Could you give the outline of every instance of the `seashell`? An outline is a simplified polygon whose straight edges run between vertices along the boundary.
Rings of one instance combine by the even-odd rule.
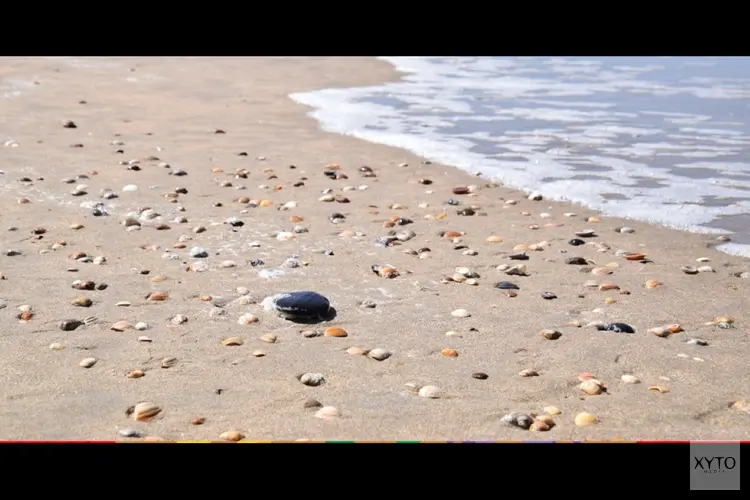
[[[371,268],[373,272],[384,278],[391,279],[399,276],[398,271],[394,267],[390,266],[384,266],[372,265]]]
[[[119,332],[123,332],[132,328],[133,328],[133,324],[126,320],[121,320],[116,322],[110,326],[110,330]]]
[[[78,290],[95,290],[96,286],[96,285],[93,281],[87,280],[83,281],[79,280],[77,280],[73,282],[72,287]]]
[[[733,402],[729,405],[730,409],[732,409],[750,413],[750,406],[746,400],[738,400]]]
[[[642,253],[627,253],[623,255],[626,260],[633,261],[638,261],[646,259],[646,255]]]
[[[456,187],[452,189],[452,193],[458,195],[460,195],[469,194],[470,192],[469,188],[461,186],[462,187]]]
[[[519,376],[526,378],[539,376],[538,372],[532,369],[525,369],[519,372]]]
[[[441,389],[436,386],[431,385],[427,385],[419,389],[418,396],[425,398],[432,399],[437,399],[441,397],[443,393]]]
[[[449,231],[442,234],[442,237],[447,238],[458,238],[464,235],[464,233],[460,232],[453,231]]]
[[[220,434],[219,438],[223,440],[232,442],[236,442],[240,441],[245,438],[245,435],[238,431],[227,431]]]
[[[446,357],[458,357],[458,352],[450,348],[444,348],[441,352],[442,355]]]
[[[735,320],[731,317],[727,316],[719,316],[714,319],[715,323],[720,323],[733,324]]]
[[[510,267],[504,272],[508,275],[525,276],[527,276],[527,266],[524,264],[521,264]]]
[[[533,420],[532,424],[529,426],[529,430],[533,432],[545,432],[550,430],[551,426],[546,422],[537,418]]]
[[[296,237],[294,233],[281,231],[283,232],[281,232],[277,233],[276,238],[279,241],[290,241],[296,239]]]
[[[609,275],[613,273],[612,269],[611,269],[607,267],[597,267],[593,269],[592,268],[591,274],[598,276],[602,276]]]
[[[655,386],[650,386],[649,385],[648,390],[652,392],[665,393],[669,392],[669,391],[668,387],[661,385],[657,385]]]
[[[586,394],[591,396],[598,395],[602,393],[604,389],[601,382],[595,379],[586,380],[579,385],[579,389]]]
[[[692,266],[683,266],[681,269],[685,274],[694,275],[699,273],[698,269]]]
[[[671,335],[672,333],[668,328],[664,327],[656,327],[648,330],[648,332],[662,338],[665,338]]]
[[[230,337],[223,340],[221,341],[222,345],[227,346],[240,346],[244,344],[244,342],[241,338],[237,337]]]
[[[700,257],[702,258],[697,258],[695,262],[704,263],[710,262],[710,259],[706,257]]]
[[[598,419],[595,415],[585,412],[577,414],[574,420],[576,426],[581,427],[586,427],[598,423]]]
[[[656,280],[647,280],[645,283],[645,288],[649,289],[653,289],[661,285],[662,285],[662,283]]]
[[[574,233],[576,236],[583,237],[591,237],[595,236],[595,230],[591,229],[586,229],[584,230],[578,231]]]
[[[319,373],[305,373],[300,376],[299,380],[302,384],[313,387],[318,386],[325,383],[325,378],[323,374]]]
[[[610,305],[615,303],[617,302],[616,299],[610,297],[606,297],[608,298],[605,298],[605,303]]]
[[[546,291],[541,294],[541,295],[543,299],[548,300],[552,300],[557,298],[557,297],[554,293]]]
[[[699,266],[697,269],[698,272],[709,272],[714,273],[716,272],[712,267],[708,266]]]
[[[185,323],[188,322],[188,318],[184,315],[180,314],[175,315],[170,321],[172,324],[176,325],[180,325]]]
[[[640,383],[640,378],[639,380],[636,376],[629,374],[624,374],[626,375],[622,375],[621,379],[624,383],[629,384],[636,384]]]
[[[143,402],[136,404],[132,411],[132,416],[134,420],[139,421],[147,421],[159,414],[163,410],[158,406],[148,402]]]
[[[497,236],[493,236],[495,235],[488,237],[486,241],[489,243],[502,243],[503,241],[503,239]]]
[[[528,430],[533,423],[532,417],[526,414],[518,412],[513,412],[506,415],[501,419],[507,423],[525,430]]]
[[[81,297],[72,301],[71,304],[75,306],[82,307],[89,307],[93,304],[92,300],[86,297]]]
[[[471,314],[465,309],[457,309],[453,311],[452,310],[451,314],[453,317],[466,318],[471,316]]]
[[[142,370],[136,369],[137,370],[133,370],[126,375],[127,378],[136,379],[145,376],[145,374]]]
[[[248,313],[241,315],[238,320],[238,324],[244,325],[248,325],[259,321],[258,317],[252,314]]]
[[[609,282],[605,282],[598,286],[599,291],[619,290],[620,288],[619,286],[613,283]]]
[[[503,281],[496,284],[495,287],[496,288],[504,290],[520,290],[520,287],[512,282]]]
[[[255,357],[263,357],[266,355],[264,351],[259,350],[255,350],[251,352],[251,355]]]
[[[259,339],[264,342],[269,343],[276,343],[278,339],[276,335],[270,334],[265,334],[261,336],[260,335]]]
[[[550,329],[546,329],[548,330],[541,330],[540,335],[549,340],[555,340],[559,339],[562,335],[563,334],[558,331]]]
[[[677,333],[684,332],[684,331],[680,324],[671,324],[666,326],[666,327],[670,332],[674,334]]]
[[[485,380],[489,377],[486,373],[480,372],[476,372],[472,374],[472,378],[480,380]]]
[[[344,329],[336,327],[329,327],[324,330],[323,335],[329,337],[337,337],[341,338],[349,336],[348,335],[348,333]]]
[[[162,359],[160,364],[161,368],[166,369],[170,368],[176,365],[177,363],[177,358],[173,357],[166,357]]]
[[[591,280],[586,280],[588,281],[584,282],[583,286],[587,288],[597,288],[599,285],[597,281]]]
[[[363,355],[367,354],[367,350],[359,347],[354,347],[354,346],[347,349],[346,352],[351,355]]]
[[[90,357],[84,359],[79,362],[79,366],[85,368],[90,368],[94,366],[97,362],[97,358]]]
[[[317,418],[324,419],[332,419],[341,417],[341,412],[336,408],[332,406],[325,406],[316,411],[317,412],[313,415]]]
[[[547,414],[543,415],[539,415],[535,417],[535,421],[539,421],[543,422],[549,426],[549,428],[554,427],[555,423],[553,418],[550,414]]]
[[[151,293],[147,298],[147,299],[153,301],[165,301],[168,297],[169,296],[168,292],[159,291]]]
[[[302,222],[304,219],[302,217],[296,216],[290,216],[288,220],[291,222]]]
[[[543,408],[544,411],[549,415],[553,416],[558,415],[562,413],[559,409],[553,406],[548,406]]]
[[[383,361],[391,357],[392,353],[384,349],[380,348],[376,348],[368,352],[367,355],[369,358],[374,359],[378,361]]]

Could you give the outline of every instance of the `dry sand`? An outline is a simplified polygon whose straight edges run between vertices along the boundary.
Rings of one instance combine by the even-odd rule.
[[[130,428],[169,440],[212,439],[231,429],[257,440],[393,440],[748,439],[748,413],[728,406],[747,396],[749,281],[731,275],[750,268],[747,262],[707,247],[713,238],[602,217],[600,223],[585,222],[593,213],[574,205],[528,200],[523,194],[500,187],[484,187],[472,195],[452,195],[454,186],[486,185],[488,181],[398,150],[323,132],[288,93],[335,86],[372,84],[399,77],[388,65],[369,58],[165,59],[122,59],[79,68],[61,59],[3,59],[0,78],[37,80],[21,97],[1,101],[0,130],[20,145],[0,147],[0,232],[2,239],[0,297],[7,305],[0,313],[0,439],[122,439],[117,430]],[[237,304],[237,287],[248,287],[253,300],[282,291],[314,290],[330,298],[339,315],[327,325],[294,325],[255,305]],[[507,425],[500,419],[510,411],[541,413],[547,405],[561,410],[550,432],[531,432]],[[543,251],[528,251],[528,277],[508,276],[497,269],[517,245],[549,241]],[[394,215],[414,220],[396,231],[413,230],[417,237],[398,246],[379,248],[373,242],[390,230],[382,225]],[[599,278],[564,260],[576,256],[619,265],[611,276]],[[127,213],[149,206],[163,215],[134,232],[121,225]],[[611,250],[567,244],[576,230],[592,227]],[[135,422],[125,409],[146,400],[164,409],[152,422]],[[603,395],[587,396],[578,389],[580,372],[593,373],[608,389]],[[193,245],[209,249],[208,272],[186,272]],[[461,265],[479,273],[478,286],[440,281]],[[635,327],[636,334],[604,332],[583,325],[596,320],[625,322]],[[309,397],[340,410],[340,418],[324,420],[302,406]],[[393,356],[381,362],[344,352],[349,347],[388,349]],[[303,338],[301,330],[344,327],[348,338]],[[110,332],[110,324],[121,319],[150,324],[148,331]],[[439,386],[444,397],[432,400],[415,395],[407,384]],[[319,387],[305,387],[294,376],[304,372],[322,372],[328,382]],[[589,279],[615,282],[630,295],[584,288]],[[679,322],[687,332],[660,339],[647,329]],[[460,243],[479,254],[467,256],[439,231],[465,231]],[[271,235],[299,225],[310,229],[292,241],[279,241]],[[386,280],[370,271],[373,264],[396,266],[401,276]],[[76,278],[109,285],[102,291],[79,291],[70,287]],[[614,253],[619,249],[644,252],[653,263],[630,262]],[[103,200],[112,215],[96,217],[80,203]],[[98,320],[66,333],[57,323],[89,316]],[[573,420],[583,410],[598,416],[598,424],[578,429]],[[72,261],[74,251],[107,258],[104,265]],[[340,164],[348,179],[331,180],[322,173],[330,163]],[[326,188],[351,200],[349,204],[318,202]],[[225,305],[226,315],[210,317],[211,303],[199,300],[204,294]],[[722,315],[733,316],[736,328],[724,329],[705,324]],[[504,279],[521,287],[515,299],[493,285]],[[684,265],[712,265],[716,273],[683,274]],[[242,196],[274,203],[255,209],[233,201]],[[296,253],[309,267],[284,269],[282,262]],[[240,325],[237,318],[246,311],[260,316],[258,324]],[[159,289],[170,293],[165,302],[146,301],[146,295]],[[456,211],[471,204],[487,215],[458,216]],[[18,306],[32,305],[34,317],[21,323]],[[282,268],[286,275],[262,279],[259,270]],[[188,189],[174,204],[163,195],[179,187]],[[243,338],[243,346],[226,347],[220,342],[231,335]],[[94,301],[90,308],[72,306],[70,302],[84,295]],[[334,211],[346,215],[346,222],[334,225],[327,219]],[[538,332],[552,328],[564,335],[548,341]],[[141,171],[130,170],[119,162],[139,158]],[[71,196],[76,184],[87,184],[88,196]],[[100,200],[103,187],[118,192],[118,199]],[[234,215],[245,223],[234,230],[223,222]],[[424,260],[403,251],[430,247]],[[622,374],[637,375],[641,384],[623,384]],[[361,177],[359,167],[369,165],[378,177]],[[171,326],[170,317],[185,314],[188,323]],[[99,360],[91,369],[78,366],[88,356]],[[268,332],[279,337],[274,345],[258,339]],[[468,319],[450,315],[458,307],[470,311]],[[166,356],[178,359],[172,368],[159,367]],[[664,282],[656,289],[643,287],[648,278]],[[126,378],[134,368],[146,372],[141,379]],[[708,346],[686,344],[688,338],[706,339]],[[540,376],[521,378],[523,369],[535,369]],[[456,349],[458,358],[440,355],[443,348]],[[60,179],[89,174],[69,186]],[[636,233],[619,234],[615,227],[632,226]],[[238,263],[236,268],[218,268],[228,258]],[[30,233],[39,226],[47,230],[38,240]],[[248,178],[234,178],[236,169],[248,169]],[[342,192],[342,187],[362,185],[369,189]],[[128,183],[138,185],[138,192],[121,192]],[[341,237],[341,231],[361,232],[365,236]],[[557,300],[543,300],[543,291],[555,292]],[[180,256],[176,261],[162,258],[166,250]],[[374,301],[376,308],[358,307],[361,300]],[[21,256],[5,256],[5,249],[20,249]],[[669,387],[666,393],[648,391],[654,385]],[[501,236],[503,243],[487,243],[489,235]],[[63,120],[74,120],[78,128],[63,128]],[[250,259],[263,259],[265,266],[251,267]],[[186,249],[172,248],[185,235]],[[444,204],[449,198],[461,200],[459,207]],[[472,378],[474,372],[486,372],[487,380]],[[151,283],[155,275],[167,276],[166,282]],[[278,210],[292,200],[298,207]],[[183,168],[188,176],[168,175]]]

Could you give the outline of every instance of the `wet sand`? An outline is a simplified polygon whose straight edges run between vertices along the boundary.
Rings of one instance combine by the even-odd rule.
[[[749,262],[711,249],[714,236],[698,235],[609,218],[586,222],[595,213],[569,204],[538,201],[446,166],[428,163],[403,151],[323,132],[288,93],[337,86],[368,85],[400,77],[387,64],[370,58],[166,59],[120,59],[113,66],[73,67],[61,59],[4,59],[0,78],[36,80],[20,97],[2,100],[0,162],[0,273],[0,354],[0,439],[123,439],[118,430],[137,429],[142,439],[206,440],[233,429],[254,440],[393,440],[748,439],[748,413],[729,404],[748,398],[746,375],[749,280],[732,275],[750,270]],[[323,325],[297,325],[266,311],[257,303],[270,294],[311,289],[328,297],[338,316]],[[549,405],[560,409],[549,432],[533,432],[508,425],[501,418],[511,412],[543,414]],[[163,409],[149,422],[135,421],[125,410],[144,400]],[[148,207],[162,215],[133,230],[122,224],[129,215]],[[384,249],[374,243],[390,231],[414,231],[417,237]],[[579,389],[581,372],[593,374],[607,390],[589,397]],[[600,331],[588,324],[596,320],[632,324],[635,334]],[[442,280],[464,266],[478,273],[478,286]],[[382,361],[345,352],[351,347],[388,349],[393,356]],[[311,398],[340,410],[340,417],[323,419],[304,403]],[[507,259],[516,246],[548,242],[522,262]],[[109,327],[118,320],[148,323],[148,330],[115,332]],[[300,331],[345,328],[348,337],[304,337]],[[661,339],[647,329],[675,323],[686,330]],[[105,290],[81,291],[70,287],[76,279],[107,283]],[[303,385],[295,376],[321,372],[326,382],[316,388]],[[529,276],[508,276],[496,267],[525,263]],[[581,429],[573,421],[580,411],[596,415],[598,423]],[[394,266],[400,275],[390,280],[372,272],[371,265]],[[567,244],[583,228],[597,231],[582,247]],[[620,290],[604,291],[583,287],[586,280],[615,283]],[[111,215],[96,217],[82,202],[104,202]],[[651,262],[632,262],[615,253],[619,250],[644,253]],[[72,331],[61,331],[61,320],[95,318]],[[507,280],[521,287],[513,298],[493,285]],[[428,385],[439,387],[439,399],[420,397],[415,390]],[[107,259],[101,265],[71,259],[76,252]],[[345,180],[324,176],[328,164],[340,164]],[[280,242],[274,234],[297,226],[308,229]],[[618,263],[609,277],[581,271]],[[703,265],[716,271],[687,275],[680,267]],[[732,316],[734,328],[719,328],[713,323],[717,316]],[[319,201],[327,188],[350,203]],[[412,225],[383,227],[392,216],[412,220]],[[208,259],[190,258],[193,246],[209,250]],[[558,340],[547,340],[539,334],[547,328],[563,333]],[[259,316],[257,324],[237,324],[245,312]],[[478,186],[471,195],[452,194],[453,187]],[[194,261],[206,261],[208,272],[186,270]],[[165,302],[145,299],[155,291],[169,292]],[[573,256],[592,260],[588,266],[565,264]],[[271,203],[257,207],[236,201],[242,197]],[[94,301],[89,308],[70,304],[80,296]],[[465,233],[455,240],[439,236],[441,230]],[[25,304],[34,316],[23,322],[17,318]],[[227,337],[240,337],[244,345],[222,346]],[[624,384],[622,374],[634,374],[642,383]],[[459,216],[456,211],[476,205],[474,216]],[[377,177],[362,177],[359,167],[370,166]],[[259,277],[262,270],[283,270],[281,276]],[[283,265],[293,255],[304,265],[294,268]],[[102,200],[100,191],[109,188],[119,197]],[[85,357],[97,359],[90,369],[78,365]],[[427,259],[404,251],[427,248]],[[346,216],[341,224],[328,220],[334,212]],[[467,309],[469,318],[451,316],[455,309]],[[277,336],[276,344],[259,340],[265,333]],[[643,285],[651,278],[663,284],[652,290]],[[235,228],[225,222],[232,216],[245,223]],[[161,368],[166,357],[177,358],[172,367]],[[146,374],[138,379],[125,376],[134,369]],[[520,377],[524,369],[536,370],[538,376]],[[614,232],[620,226],[633,227],[635,233]],[[707,346],[686,343],[691,338],[704,339]],[[458,357],[443,356],[445,347],[457,351]],[[79,183],[87,195],[71,196]],[[186,323],[174,324],[175,315],[185,315]],[[69,185],[60,180],[86,174]],[[188,190],[171,200],[176,188]],[[547,290],[558,298],[542,299]],[[180,168],[187,176],[169,175]],[[220,267],[228,259],[237,267]]]

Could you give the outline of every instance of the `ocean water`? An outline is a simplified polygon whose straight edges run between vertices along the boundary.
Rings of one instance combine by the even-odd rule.
[[[690,231],[731,235],[732,243],[718,247],[725,252],[750,256],[750,57],[395,57],[382,57],[403,74],[401,81],[367,87],[330,89],[292,94],[291,99],[313,108],[310,113],[325,130],[409,150],[432,161],[448,164],[503,182],[507,186],[541,194],[548,198],[576,202],[610,215],[641,220]]]

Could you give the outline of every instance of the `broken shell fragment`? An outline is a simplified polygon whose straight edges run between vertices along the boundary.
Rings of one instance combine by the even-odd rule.
[[[148,402],[141,402],[136,405],[133,409],[132,414],[133,419],[137,421],[147,421],[151,419],[160,413],[163,410],[158,406]]]
[[[661,385],[656,385],[654,386],[650,386],[649,385],[648,390],[652,392],[665,393],[669,392],[669,391],[668,387]]]

